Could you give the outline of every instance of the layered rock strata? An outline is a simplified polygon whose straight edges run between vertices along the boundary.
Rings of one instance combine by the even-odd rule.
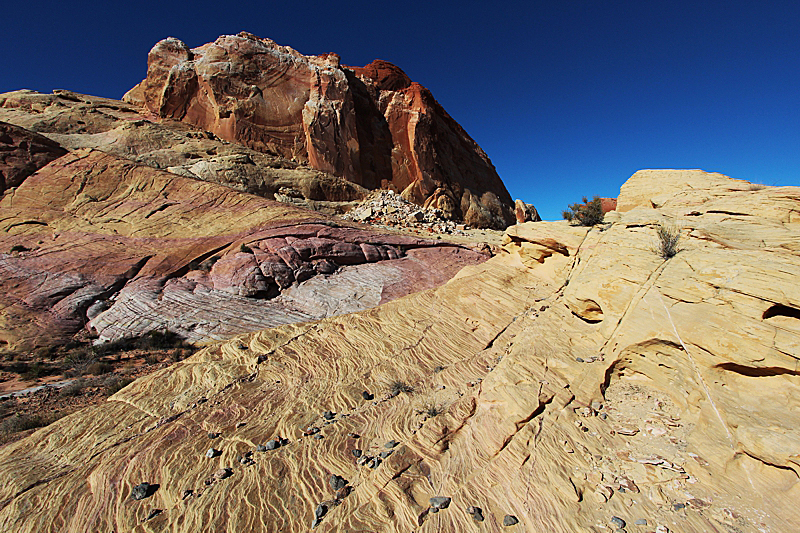
[[[369,308],[410,292],[440,285],[465,265],[483,261],[487,256],[464,247],[400,236],[386,235],[337,223],[313,213],[221,186],[178,176],[92,149],[80,148],[51,162],[2,197],[0,208],[0,350],[13,352],[60,343],[85,327],[96,329],[103,340],[140,335],[151,330],[171,330],[193,341],[227,338],[233,334]]]
[[[800,468],[798,352],[800,344],[800,293],[794,280],[800,275],[800,187],[750,188],[747,183],[689,172],[680,178],[708,184],[706,200],[649,184],[648,174],[636,174],[623,188],[618,201],[627,210],[607,215],[607,224],[592,228],[572,227],[565,222],[524,224],[508,230],[503,254],[464,270],[442,287],[402,298],[364,312],[265,330],[216,345],[118,392],[104,405],[74,414],[0,451],[0,525],[13,531],[193,531],[213,528],[245,531],[387,531],[575,531],[792,532],[800,529],[796,506]],[[676,223],[681,233],[679,253],[666,260],[658,252],[657,228]],[[152,488],[141,501],[131,494],[144,480]],[[210,445],[221,453],[206,459]]]
[[[502,228],[514,222],[513,202],[486,154],[423,86],[410,80],[398,67],[379,59],[364,67],[343,67],[337,55],[305,56],[291,48],[244,32],[220,37],[215,41],[191,50],[179,39],[169,38],[158,42],[149,53],[147,78],[126,94],[123,100],[146,109],[157,117],[179,120],[264,153],[279,156],[343,178],[368,189],[391,188],[419,205],[435,207],[472,226]]]

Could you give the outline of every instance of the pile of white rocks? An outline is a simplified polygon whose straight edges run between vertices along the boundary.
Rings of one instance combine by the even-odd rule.
[[[460,234],[465,235],[465,230],[470,229],[465,224],[446,219],[443,212],[439,209],[427,209],[410,202],[392,190],[378,190],[369,195],[361,204],[342,216],[342,218],[370,224],[398,227],[415,228],[432,233]]]

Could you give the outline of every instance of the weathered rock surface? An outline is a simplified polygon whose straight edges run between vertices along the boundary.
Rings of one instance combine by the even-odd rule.
[[[8,188],[19,186],[28,176],[51,161],[67,153],[67,150],[61,147],[55,142],[43,136],[8,123],[0,122],[0,195]]]
[[[435,287],[446,281],[463,266],[486,260],[486,256],[461,246],[373,232],[336,223],[310,212],[216,185],[164,172],[95,150],[77,149],[45,166],[0,199],[0,350],[12,351],[61,342],[86,326],[96,329],[102,339],[115,339],[168,328],[192,341],[223,338],[276,325],[362,310],[417,290]],[[26,251],[9,253],[16,246]]]
[[[43,135],[70,150],[89,148],[185,177],[214,183],[272,199],[278,199],[281,190],[296,191],[299,205],[327,212],[342,212],[351,207],[349,203],[364,198],[369,191],[356,184],[321,171],[311,169],[278,156],[265,154],[220,139],[210,132],[199,131],[184,123],[162,119],[156,123],[129,104],[115,100],[84,95],[62,90],[47,94],[23,90],[0,95],[0,119]]]
[[[531,204],[526,203],[519,199],[515,200],[515,216],[518,224],[522,224],[526,222],[537,222],[542,220],[535,207]]]
[[[434,207],[474,227],[503,228],[514,222],[513,202],[486,154],[423,86],[410,80],[398,67],[379,59],[364,67],[343,67],[337,55],[305,56],[290,48],[245,32],[219,37],[216,41],[191,50],[177,38],[163,39],[149,52],[147,78],[126,94],[123,100],[146,109],[157,117],[179,120],[211,132],[225,140],[240,143],[254,150],[299,162],[370,189],[392,188],[419,205]]]
[[[661,189],[654,209],[651,195],[625,196],[627,190],[657,190],[639,173],[624,186],[613,223],[592,228],[573,227],[564,222],[522,224],[508,232],[504,254],[465,269],[442,287],[401,298],[367,311],[261,331],[206,348],[190,358],[131,384],[99,407],[78,412],[0,450],[0,529],[16,531],[193,531],[213,528],[243,531],[306,531],[320,505],[326,510],[320,531],[512,531],[590,532],[645,522],[650,530],[692,532],[724,531],[789,533],[800,530],[797,511],[800,435],[798,354],[800,350],[800,187],[740,188],[738,182],[712,177],[703,201],[685,192],[684,180],[703,181],[692,171],[674,181],[681,186]],[[270,453],[253,455],[254,464],[229,468],[229,478],[205,482],[215,470],[274,435],[285,435],[289,442]],[[658,224],[675,223],[682,228],[682,251],[667,261],[653,251]],[[128,499],[129,487],[143,479],[161,486],[144,504]],[[208,447],[207,432],[220,432],[218,465],[196,460]],[[353,491],[334,498],[328,481],[333,474],[347,479]],[[388,439],[401,443],[373,469],[362,463],[379,455]],[[444,495],[453,501],[448,509],[432,513],[430,499]],[[337,423],[318,428],[324,411],[337,412]],[[389,395],[398,382],[413,387],[414,393]],[[140,521],[150,507],[165,510],[146,523]],[[445,406],[435,417],[422,414],[429,405]],[[361,399],[364,390],[377,391],[374,402]],[[315,440],[305,429],[313,426],[324,439]],[[466,509],[481,509],[482,523]],[[503,526],[506,516],[515,517],[516,526]],[[181,499],[188,487],[199,497]]]

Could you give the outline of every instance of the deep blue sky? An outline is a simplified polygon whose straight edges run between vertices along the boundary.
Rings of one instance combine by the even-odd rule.
[[[46,92],[58,87],[117,99],[145,76],[147,51],[160,39],[173,35],[193,47],[242,30],[269,38],[307,54],[338,52],[344,64],[363,65],[378,57],[393,62],[426,87],[487,152],[512,195],[535,204],[545,219],[557,219],[565,206],[583,195],[617,196],[621,184],[636,170],[644,168],[700,168],[767,184],[800,184],[800,1],[750,2],[552,0],[548,2],[376,2],[290,2],[278,3],[145,1],[118,4],[111,2],[7,2],[0,20],[0,93],[24,87]]]

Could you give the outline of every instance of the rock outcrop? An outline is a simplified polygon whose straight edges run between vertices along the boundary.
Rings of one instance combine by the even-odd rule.
[[[417,204],[439,208],[450,216],[475,227],[503,228],[514,222],[513,202],[486,154],[447,113],[426,88],[410,80],[398,67],[379,59],[364,67],[342,67],[338,55],[305,56],[286,46],[244,32],[220,37],[215,41],[191,50],[179,39],[169,38],[158,42],[149,53],[147,78],[126,94],[123,100],[146,109],[157,117],[183,121],[230,141],[240,143],[254,150],[303,163],[369,189],[391,188]]]
[[[473,529],[570,532],[632,529],[694,533],[720,531],[789,533],[800,529],[796,503],[800,491],[798,347],[800,343],[800,187],[756,188],[719,176],[673,171],[674,189],[641,172],[622,187],[619,212],[607,215],[607,224],[587,229],[562,222],[525,223],[507,231],[503,253],[484,263],[467,267],[445,285],[357,313],[273,328],[220,343],[117,392],[106,404],[71,415],[0,451],[0,528],[15,531],[192,531],[208,529],[247,531],[306,531],[312,524],[321,531],[469,531]],[[666,261],[656,251],[658,226],[675,223],[681,232],[680,252]],[[140,501],[130,495],[142,481],[159,488]],[[702,196],[687,194],[686,181],[705,185]],[[211,432],[220,455],[205,459]],[[341,478],[345,486],[337,489],[329,480]]]
[[[366,309],[400,296],[440,285],[465,265],[483,261],[488,257],[463,246],[394,235],[387,235],[221,186],[180,176],[88,148],[79,148],[41,168],[0,199],[0,350],[14,352],[61,343],[84,328],[95,329],[103,341],[168,329],[193,342],[223,338],[268,327]]]
[[[43,136],[8,123],[0,122],[0,195],[8,188],[18,186],[30,175],[53,160],[67,153],[67,151],[55,142]]]

